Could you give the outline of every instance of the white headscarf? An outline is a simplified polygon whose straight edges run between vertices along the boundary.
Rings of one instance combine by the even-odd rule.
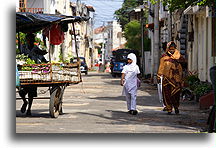
[[[127,58],[132,60],[132,62],[129,66],[133,67],[136,66],[137,60],[136,55],[133,53],[129,53],[131,54],[128,54]]]

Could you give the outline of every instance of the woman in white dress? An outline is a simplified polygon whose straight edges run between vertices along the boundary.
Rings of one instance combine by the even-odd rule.
[[[140,72],[138,65],[136,63],[137,59],[135,54],[133,53],[131,53],[127,56],[128,60],[128,64],[123,67],[121,81],[121,85],[123,86],[123,90],[122,95],[125,96],[126,96],[127,106],[128,112],[131,114],[136,115],[138,113],[136,109],[136,100],[138,84],[137,83],[138,81],[137,74],[141,73]]]

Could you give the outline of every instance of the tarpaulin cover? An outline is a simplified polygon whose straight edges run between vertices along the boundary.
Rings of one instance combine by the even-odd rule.
[[[76,16],[55,15],[53,14],[38,14],[27,12],[17,12],[16,15],[16,31],[19,32],[27,33],[32,32],[36,32],[41,30],[49,26],[53,23],[63,22],[66,23],[70,23],[84,21],[88,20],[89,18],[82,17]]]

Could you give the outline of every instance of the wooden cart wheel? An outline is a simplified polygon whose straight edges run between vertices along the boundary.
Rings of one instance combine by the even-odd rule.
[[[59,114],[62,115],[63,113],[62,105],[63,101],[63,96],[64,90],[66,86],[65,84],[65,86],[61,86],[61,92],[59,98],[59,102],[60,100],[59,105]]]
[[[52,118],[57,118],[59,115],[59,109],[61,110],[62,105],[59,104],[62,104],[61,99],[62,94],[61,96],[61,90],[60,86],[55,86],[51,88],[50,92],[50,96],[49,111]]]

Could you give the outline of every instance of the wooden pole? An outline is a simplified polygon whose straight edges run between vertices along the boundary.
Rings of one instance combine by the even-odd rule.
[[[80,77],[80,80],[82,80],[80,68],[81,63],[80,60],[78,53],[77,41],[76,40],[76,35],[74,22],[72,23],[73,35],[74,33],[75,47],[76,53],[78,65],[78,73]],[[71,38],[72,40],[72,36],[71,34]]]
[[[21,47],[20,36],[20,32],[18,32],[18,47],[20,54],[21,52],[21,48],[20,45]]]

